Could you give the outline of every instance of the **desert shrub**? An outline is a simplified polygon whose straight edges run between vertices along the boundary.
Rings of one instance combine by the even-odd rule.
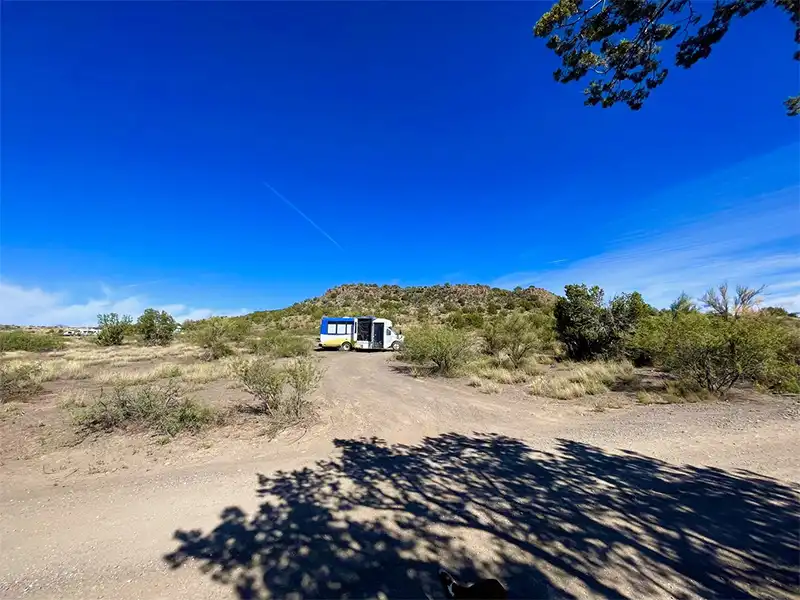
[[[646,304],[638,292],[618,295],[605,305],[603,290],[596,286],[589,288],[585,285],[566,285],[565,297],[557,299],[554,311],[556,331],[566,350],[568,357],[574,360],[588,360],[623,356],[628,341],[639,321],[646,316],[656,312],[653,308]]]
[[[62,349],[65,345],[64,339],[54,335],[35,333],[20,330],[0,331],[0,352],[11,351],[17,351],[40,352]]]
[[[284,368],[286,375],[286,379],[290,389],[290,407],[292,413],[300,414],[302,405],[306,396],[316,389],[319,384],[323,373],[313,360],[306,358],[299,358],[290,361]]]
[[[170,314],[165,311],[158,311],[151,308],[147,308],[137,321],[136,328],[144,343],[150,345],[168,345],[173,339],[177,327],[177,323]]]
[[[98,323],[100,330],[96,338],[96,343],[102,346],[106,346],[119,345],[123,344],[125,335],[129,332],[132,322],[131,316],[125,315],[121,317],[116,313],[98,314]]]
[[[196,326],[192,327],[189,333],[189,339],[195,344],[199,346],[203,349],[203,358],[206,360],[215,360],[230,355],[234,352],[228,343],[228,329],[224,318],[220,317],[211,317]]]
[[[282,402],[284,386],[286,382],[286,375],[283,369],[272,360],[260,358],[251,361],[241,360],[233,365],[234,374],[247,392],[251,394],[259,403],[259,409],[270,416],[277,411],[277,406]]]
[[[157,433],[173,436],[184,430],[197,431],[219,419],[218,414],[212,408],[185,397],[185,393],[177,381],[171,379],[160,385],[148,385],[138,388],[119,384],[110,389],[103,389],[96,400],[86,405],[74,404],[67,406],[77,427],[85,433],[98,432],[107,432],[117,429],[138,428],[151,430]]]
[[[467,333],[444,326],[427,326],[413,328],[406,333],[401,359],[413,363],[434,365],[434,372],[447,376],[452,374],[458,368],[464,365],[472,357],[473,343]]]
[[[676,374],[685,386],[699,388],[723,396],[739,381],[748,380],[768,389],[778,391],[793,391],[800,388],[800,355],[793,345],[792,332],[779,321],[769,315],[746,311],[735,317],[733,310],[727,316],[722,312],[710,313],[691,312],[653,316],[643,321],[634,338],[633,345],[652,355],[657,365]]]
[[[455,312],[446,319],[449,326],[458,329],[474,329],[481,328],[484,322],[483,315],[475,312]]]
[[[12,364],[0,363],[0,403],[12,401],[28,401],[32,399],[42,391],[41,380],[41,365],[37,363],[28,363]]]
[[[521,368],[525,361],[535,353],[544,349],[553,342],[553,330],[552,319],[544,313],[535,312],[526,314],[513,313],[504,317],[496,319],[483,329],[482,335],[487,351],[496,355],[504,353],[515,370]]]
[[[294,357],[306,355],[311,352],[311,342],[306,338],[289,334],[283,331],[274,330],[265,334],[259,338],[251,339],[250,344],[251,351],[256,354],[269,354],[279,357]]]
[[[237,317],[233,318],[225,318],[224,321],[227,339],[233,342],[240,342],[247,338],[252,329],[252,322],[242,317]]]
[[[242,360],[235,364],[233,368],[235,375],[246,391],[258,401],[258,410],[266,415],[270,421],[271,432],[276,432],[304,421],[313,416],[314,408],[309,396],[318,385],[323,373],[312,359],[306,358],[295,359],[284,365],[279,365],[267,358],[259,358],[252,360]]]
[[[492,319],[486,322],[481,333],[483,344],[482,348],[488,355],[499,356],[505,345],[505,332],[502,319]]]

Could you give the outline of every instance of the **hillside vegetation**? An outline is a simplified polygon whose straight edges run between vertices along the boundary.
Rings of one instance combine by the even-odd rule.
[[[330,289],[321,296],[296,303],[284,309],[254,312],[245,318],[257,323],[275,324],[283,328],[314,328],[323,315],[336,316],[373,315],[391,319],[401,325],[428,321],[479,326],[484,317],[514,310],[550,309],[555,305],[556,296],[547,290],[532,287],[509,290],[482,285],[465,284],[403,287],[396,285],[358,284],[347,284]]]

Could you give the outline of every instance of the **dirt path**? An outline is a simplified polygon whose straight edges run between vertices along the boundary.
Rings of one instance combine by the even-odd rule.
[[[327,373],[318,396],[323,407],[320,424],[297,442],[226,439],[206,451],[147,470],[135,467],[107,474],[60,479],[37,476],[41,460],[3,467],[0,539],[0,593],[7,598],[109,598],[398,597],[442,596],[433,579],[437,562],[460,571],[499,575],[517,597],[791,597],[798,592],[798,514],[796,482],[800,481],[798,403],[784,399],[767,403],[645,406],[595,413],[584,402],[545,402],[511,391],[486,396],[455,382],[415,379],[394,370],[390,355],[325,353]]]

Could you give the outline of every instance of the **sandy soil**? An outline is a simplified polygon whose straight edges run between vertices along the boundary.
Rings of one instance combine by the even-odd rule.
[[[437,564],[445,565],[463,577],[496,576],[519,598],[593,598],[798,597],[798,507],[800,404],[795,398],[761,398],[743,402],[640,406],[619,392],[604,399],[561,401],[533,398],[510,386],[497,395],[484,395],[458,381],[413,378],[397,370],[391,354],[322,353],[327,372],[316,396],[321,408],[318,424],[268,440],[258,423],[229,427],[163,444],[143,434],[74,441],[52,398],[46,397],[3,422],[0,513],[0,590],[6,598],[256,598],[444,597],[435,579]],[[204,398],[229,403],[243,396],[224,381],[204,387]]]

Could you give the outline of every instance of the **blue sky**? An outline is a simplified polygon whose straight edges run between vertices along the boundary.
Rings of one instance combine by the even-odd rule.
[[[3,160],[0,235],[0,322],[81,324],[108,310],[137,314],[147,306],[165,307],[183,318],[281,307],[347,281],[410,285],[463,282],[542,286],[559,293],[571,281],[602,285],[610,294],[637,289],[659,306],[683,290],[695,295],[716,282],[768,284],[769,301],[800,310],[800,151],[798,121],[785,117],[782,101],[800,87],[791,26],[786,16],[770,7],[736,23],[709,58],[688,71],[675,70],[638,114],[621,107],[605,110],[583,107],[581,87],[555,84],[550,76],[558,62],[530,30],[548,3],[4,3],[2,28]]]

